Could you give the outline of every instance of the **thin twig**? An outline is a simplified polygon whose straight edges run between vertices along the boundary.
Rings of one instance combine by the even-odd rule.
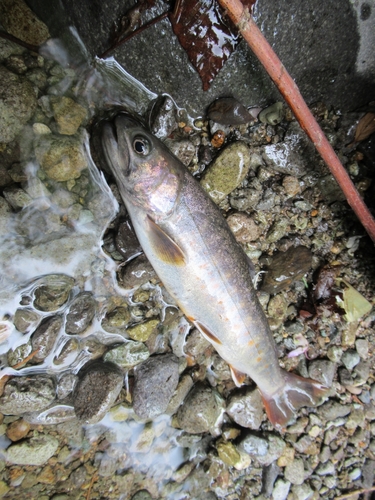
[[[335,496],[335,500],[342,500],[347,499],[360,494],[368,493],[374,491],[375,491],[375,485],[374,487],[368,488],[363,488],[359,490],[352,491],[343,495],[336,497]]]
[[[163,19],[168,17],[169,14],[170,13],[166,12],[162,14],[151,20],[135,30],[127,35],[123,38],[118,41],[105,51],[98,57],[102,58],[106,57],[117,48],[132,38],[136,35],[140,34],[142,32],[146,29],[155,24]]]
[[[229,16],[236,25],[249,46],[260,61],[294,113],[297,120],[310,138],[344,193],[348,202],[371,238],[375,242],[375,220],[359,194],[353,183],[305,102],[297,86],[257,26],[248,10],[244,8],[240,0],[218,0],[222,7],[227,10]]]
[[[31,44],[28,43],[6,32],[2,30],[0,30],[0,37],[6,39],[23,47],[27,49],[36,53],[39,53],[39,46]]]

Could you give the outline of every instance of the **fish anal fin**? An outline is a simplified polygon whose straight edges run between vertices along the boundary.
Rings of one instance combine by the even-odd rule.
[[[194,324],[208,341],[215,345],[216,344],[221,345],[222,343],[210,330],[201,323],[195,319]]]
[[[230,367],[232,377],[237,387],[241,387],[243,384],[246,378],[246,374],[237,370],[231,365],[229,365]]]
[[[261,392],[267,415],[272,424],[279,430],[284,430],[288,424],[296,414],[298,409],[305,406],[310,407],[317,406],[323,402],[328,396],[328,389],[317,381],[311,379],[307,379],[292,373],[284,372],[283,374],[285,381],[284,386],[275,394],[269,397],[265,394]]]
[[[185,255],[183,251],[165,231],[147,214],[148,226],[149,226],[150,242],[153,249],[158,258],[164,262],[174,265],[179,266],[185,265],[186,261]]]

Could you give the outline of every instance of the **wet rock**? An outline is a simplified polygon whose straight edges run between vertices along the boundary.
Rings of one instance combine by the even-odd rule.
[[[274,484],[276,480],[280,473],[280,467],[275,463],[273,463],[263,469],[262,478],[262,488],[261,493],[267,498],[271,497],[274,488]]]
[[[349,371],[345,368],[340,368],[338,374],[339,374],[339,378],[340,384],[344,386],[345,387],[349,387],[354,385],[354,380]]]
[[[48,435],[39,435],[41,436],[33,437],[26,441],[12,445],[6,450],[6,461],[12,464],[23,465],[33,465],[40,466],[45,464],[55,453],[59,445],[59,441],[55,437]]]
[[[326,202],[327,204],[331,204],[337,201],[345,201],[345,196],[332,175],[328,175],[319,179],[316,185],[316,189],[318,189],[322,197]]]
[[[69,364],[69,363],[74,361],[78,354],[79,344],[78,340],[74,339],[68,339],[59,350],[59,351],[55,357],[53,363],[57,365]]]
[[[53,275],[51,274],[42,278],[42,284],[36,288],[35,292],[34,307],[39,310],[49,312],[57,310],[67,301],[72,288],[75,282],[74,278],[60,274]]]
[[[118,229],[115,239],[116,247],[123,257],[125,262],[140,254],[143,251],[136,236],[133,228],[129,220],[125,221],[120,223]]]
[[[16,377],[9,380],[5,386],[4,391],[0,399],[0,411],[7,415],[21,415],[27,412],[42,410],[49,406],[55,398],[55,385],[52,379],[41,375],[24,377]]]
[[[98,341],[94,336],[90,336],[90,337],[84,339],[84,340],[81,345],[81,348],[83,352],[87,354],[88,358],[88,359],[93,360],[99,359],[103,356],[107,349],[105,345]]]
[[[102,322],[102,328],[108,332],[113,333],[120,333],[125,332],[126,328],[131,316],[129,311],[127,307],[123,306],[124,307],[119,307],[115,309],[106,315]]]
[[[272,105],[266,108],[260,112],[259,117],[260,122],[271,125],[276,125],[282,121],[284,115],[283,104],[282,102],[277,102]]]
[[[266,456],[268,449],[268,444],[267,440],[261,437],[251,434],[244,439],[240,442],[240,448],[251,456],[254,457]]]
[[[66,321],[65,330],[67,334],[79,334],[85,331],[91,323],[95,315],[96,307],[96,302],[91,292],[81,292],[75,297],[70,305],[69,310],[66,316]]]
[[[51,96],[50,100],[54,116],[58,126],[58,133],[65,135],[74,135],[85,119],[87,114],[86,109],[69,97],[63,96]]]
[[[150,119],[151,125],[150,129],[153,134],[160,139],[164,139],[168,137],[172,132],[178,128],[177,117],[177,110],[175,105],[172,99],[168,96],[161,96],[155,101],[150,115]]]
[[[291,176],[285,176],[283,179],[282,184],[284,189],[286,193],[289,197],[293,197],[301,192],[301,182],[298,178]]]
[[[119,366],[124,369],[131,368],[148,359],[150,355],[148,348],[141,342],[128,341],[120,346],[113,349],[106,353],[104,357],[104,361],[111,362]]]
[[[307,137],[297,123],[293,121],[289,126],[283,142],[268,145],[263,148],[263,158],[268,167],[277,172],[293,176],[299,178],[306,174],[309,171],[314,169],[314,164],[316,156],[314,149],[307,139]]]
[[[32,343],[28,342],[24,344],[22,344],[13,349],[9,351],[8,352],[7,356],[8,362],[10,366],[14,366],[20,363],[30,354],[32,350],[31,344]]]
[[[172,354],[164,354],[154,356],[135,368],[134,373],[133,405],[134,411],[139,418],[146,419],[153,418],[165,412],[177,386],[179,377],[178,364],[178,358]]]
[[[35,155],[41,166],[50,179],[61,182],[79,178],[82,172],[87,166],[87,162],[85,157],[83,148],[78,138],[65,136],[58,136],[50,134],[51,135],[43,135],[38,138],[38,142],[35,146]]]
[[[239,425],[246,428],[255,429],[253,430],[259,429],[263,419],[263,406],[260,394],[257,389],[253,390],[246,390],[232,396],[229,401],[226,410],[229,416]]]
[[[331,387],[332,385],[336,370],[336,365],[330,361],[326,360],[316,360],[311,362],[309,366],[309,377],[321,383],[327,387]]]
[[[86,423],[97,423],[102,419],[115,401],[121,390],[123,383],[123,374],[116,366],[110,363],[95,362],[82,370],[79,374],[79,380],[74,391],[73,398],[74,409],[78,419]]]
[[[152,496],[150,494],[147,490],[140,490],[134,494],[131,498],[131,500],[152,500]]]
[[[196,152],[196,147],[191,141],[186,139],[183,139],[178,141],[174,140],[167,140],[165,143],[172,153],[187,167],[188,167],[195,156]]]
[[[272,495],[273,500],[286,500],[287,497],[290,489],[291,483],[282,479],[278,479],[275,484],[275,486],[273,490]]]
[[[38,352],[33,358],[33,363],[39,363],[44,361],[47,356],[51,353],[61,329],[63,324],[63,320],[62,316],[55,316],[44,319],[32,335],[31,340],[32,350],[34,351],[38,350]]]
[[[40,316],[37,312],[32,309],[28,308],[18,308],[15,313],[13,320],[13,322],[18,331],[22,333],[26,333],[32,329],[40,320]]]
[[[295,247],[291,247],[285,252],[279,252],[272,256],[271,264],[267,267],[264,279],[261,288],[264,292],[275,294],[285,289],[289,289],[294,282],[300,279],[310,270],[312,263],[312,254],[310,250],[303,246],[299,246]]]
[[[240,243],[246,243],[258,240],[261,234],[261,227],[259,227],[251,217],[244,213],[236,213],[230,215],[227,219],[228,224],[236,239]]]
[[[7,428],[6,434],[9,439],[14,442],[18,441],[23,438],[26,437],[30,429],[30,424],[22,418],[11,423]]]
[[[211,120],[224,125],[238,125],[247,123],[255,119],[251,114],[237,99],[230,97],[226,98],[222,98],[218,99],[211,104],[208,109],[207,114],[208,118]]]
[[[299,485],[293,485],[292,487],[292,491],[293,499],[298,500],[308,500],[312,499],[314,494],[314,490],[306,483]]]
[[[0,13],[3,27],[11,34],[33,45],[40,45],[47,41],[50,37],[50,35],[47,27],[32,11],[23,0],[3,0],[0,9]]]
[[[0,143],[9,143],[15,139],[32,116],[37,106],[36,94],[32,85],[29,81],[25,80],[9,71],[3,66],[0,65]]]
[[[78,377],[72,373],[66,373],[60,377],[57,383],[56,393],[59,400],[63,400],[70,394],[71,394],[78,380]]]
[[[134,326],[127,329],[127,333],[131,339],[141,342],[146,342],[157,327],[159,325],[160,321],[156,319],[153,319]]]
[[[167,414],[171,415],[175,414],[178,409],[184,401],[194,384],[193,380],[190,375],[187,374],[182,376],[180,381],[177,386],[177,387],[170,401],[166,410]]]
[[[254,189],[239,189],[238,192],[230,196],[230,204],[233,208],[237,210],[242,211],[250,210],[255,208],[262,197],[262,192]]]
[[[218,435],[218,428],[221,423],[223,407],[223,403],[218,394],[209,387],[202,384],[197,384],[189,394],[184,403],[177,412],[177,420],[180,427],[188,433],[197,434],[205,432],[210,432],[214,435]]]
[[[349,349],[350,350],[345,351],[343,354],[341,359],[344,365],[349,371],[353,369],[360,361],[360,357],[357,351]]]
[[[355,343],[356,349],[356,350],[362,359],[367,359],[369,352],[369,343],[367,339],[357,339]]]
[[[220,459],[226,464],[230,466],[235,466],[241,461],[241,456],[239,452],[236,448],[231,442],[220,441],[216,444],[216,448]]]
[[[151,265],[145,256],[142,255],[132,260],[125,266],[120,268],[117,275],[119,284],[122,288],[129,290],[134,288],[139,287],[149,282],[154,282],[159,281],[155,272]]]
[[[11,207],[16,211],[20,211],[28,206],[32,203],[32,199],[23,189],[16,187],[9,187],[4,189],[3,193],[4,197],[8,202]]]
[[[245,143],[241,142],[235,142],[226,147],[208,168],[204,174],[200,184],[208,193],[213,200],[218,203],[222,200],[238,186],[246,177],[250,167],[250,154],[249,149]]]

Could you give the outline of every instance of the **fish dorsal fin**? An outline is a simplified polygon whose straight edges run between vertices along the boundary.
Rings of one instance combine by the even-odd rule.
[[[206,327],[201,323],[200,322],[195,320],[194,324],[208,341],[214,344],[218,344],[219,345],[223,343]]]
[[[233,380],[235,383],[237,387],[241,387],[243,384],[246,378],[246,374],[243,373],[235,369],[233,366],[229,365],[230,367],[231,372]]]
[[[153,249],[158,258],[164,262],[178,266],[185,265],[186,261],[184,253],[179,246],[175,243],[171,237],[167,235],[163,229],[148,215],[147,215],[150,237],[150,242]]]

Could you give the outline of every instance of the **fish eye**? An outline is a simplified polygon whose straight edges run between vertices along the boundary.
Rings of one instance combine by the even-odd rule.
[[[134,139],[133,144],[133,148],[134,150],[138,155],[145,156],[150,152],[151,147],[149,142],[146,138],[139,136]]]

